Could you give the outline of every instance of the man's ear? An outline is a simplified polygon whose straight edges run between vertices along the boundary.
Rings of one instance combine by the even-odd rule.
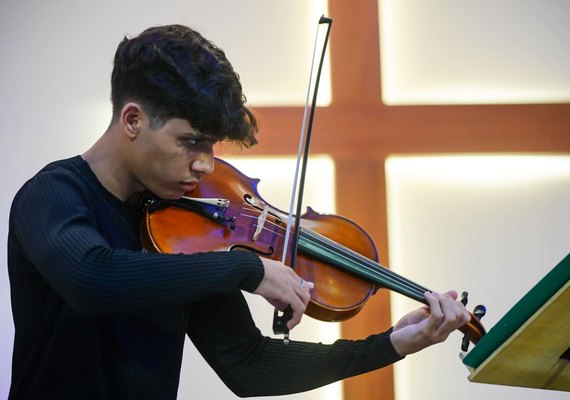
[[[125,133],[131,140],[135,139],[140,131],[144,116],[144,112],[139,104],[131,102],[124,105],[121,112],[121,125]]]

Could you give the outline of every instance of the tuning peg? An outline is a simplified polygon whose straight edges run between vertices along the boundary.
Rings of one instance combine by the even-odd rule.
[[[474,309],[473,314],[476,318],[477,317],[480,321],[482,317],[485,316],[486,312],[486,307],[483,305],[477,305]]]
[[[473,313],[473,314],[479,321],[486,313],[486,307],[482,305],[478,305],[474,308]],[[461,345],[461,350],[467,353],[470,342],[470,338],[468,333],[466,333],[463,337]],[[461,301],[465,306],[467,303],[467,298],[468,294],[467,292],[463,292],[461,297]]]
[[[460,302],[465,306],[467,305],[468,301],[468,293],[467,291],[463,291],[461,295]]]
[[[461,344],[461,349],[463,352],[467,352],[469,347],[470,341],[470,339],[467,333],[463,336]]]
[[[461,350],[465,352],[467,351],[469,346],[470,340],[468,333],[465,333],[462,340],[461,345]],[[468,292],[464,290],[461,294],[460,301],[464,306],[466,306],[468,302]]]

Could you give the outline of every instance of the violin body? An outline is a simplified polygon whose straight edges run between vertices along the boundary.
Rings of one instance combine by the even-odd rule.
[[[290,244],[285,244],[285,233],[287,226],[286,213],[274,208],[268,211],[261,232],[255,236],[260,214],[268,205],[259,194],[257,188],[259,180],[249,178],[224,161],[217,159],[215,173],[204,177],[195,190],[187,195],[196,198],[229,200],[229,205],[219,211],[223,218],[214,218],[207,215],[209,206],[211,212],[216,207],[207,204],[200,210],[200,205],[193,204],[194,213],[184,206],[184,202],[166,202],[160,199],[158,205],[148,204],[141,231],[142,243],[145,250],[166,253],[183,253],[188,254],[211,251],[252,251],[264,257],[280,260],[286,249],[290,260]],[[307,315],[323,321],[341,321],[352,317],[360,311],[370,296],[376,292],[377,286],[319,260],[299,250],[296,257],[295,272],[306,281],[315,282],[315,287],[311,294],[311,301],[306,311]],[[377,262],[377,251],[371,239],[362,228],[346,218],[334,215],[320,214],[310,208],[301,218],[302,226],[319,233]]]

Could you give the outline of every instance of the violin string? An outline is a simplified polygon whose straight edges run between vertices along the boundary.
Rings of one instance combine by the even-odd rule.
[[[244,202],[240,205],[235,206],[229,205],[234,210],[239,210],[234,212],[234,214],[239,215],[245,218],[253,219],[257,219],[262,212],[247,202]],[[262,230],[275,234],[282,238],[285,237],[285,232],[286,228],[273,221],[268,219],[262,227]],[[242,226],[246,225],[249,226],[257,227],[257,223],[253,224],[246,223],[241,221],[237,224]],[[270,209],[270,212],[274,212],[272,216],[279,213]],[[266,225],[270,225],[274,229],[269,229]]]
[[[398,291],[400,289],[406,292],[405,294],[411,294],[414,299],[423,299],[423,294],[429,290],[408,279],[392,271],[378,263],[334,241],[310,229],[304,228],[302,230],[303,236],[310,240],[315,244],[345,258],[350,260],[359,267],[366,271],[366,275],[378,277],[382,283],[386,284],[388,288]]]
[[[378,263],[330,239],[307,227],[302,227],[300,234],[314,244],[328,251],[341,256],[349,260],[364,271],[366,276],[375,277],[388,288],[396,291],[405,292],[403,294],[422,301],[424,293],[429,290],[414,282],[392,271]],[[239,215],[244,218],[257,219],[262,212],[247,201],[235,206],[237,202],[230,202],[230,208],[234,210],[235,214]],[[281,238],[285,237],[286,228],[275,222],[267,219],[261,229],[264,231],[276,235]],[[250,226],[257,227],[257,223],[251,224],[244,221],[236,221],[239,226]],[[281,213],[270,208],[273,218]],[[266,226],[269,225],[271,229]]]
[[[319,234],[316,232],[312,232],[312,236],[317,238],[324,242],[327,247],[340,251],[344,255],[365,267],[375,272],[394,278],[404,284],[417,290],[420,294],[428,290],[427,289],[412,281],[406,278],[383,266],[379,263],[364,256],[347,247],[341,245],[324,236]]]
[[[368,276],[379,277],[389,288],[405,290],[407,294],[411,294],[415,298],[423,299],[423,294],[427,289],[399,275],[377,263],[357,253],[306,227],[302,227],[301,234],[316,243],[334,253],[342,255],[346,258],[350,259],[354,264],[366,270]],[[266,221],[278,230],[282,227],[270,221]],[[256,208],[251,208],[250,211],[258,212]],[[252,215],[248,215],[249,218],[256,218]],[[276,231],[272,230],[273,233],[280,234]],[[264,226],[263,230],[268,230]]]
[[[284,228],[282,227],[278,224],[274,222],[270,221],[266,221],[266,225],[262,226],[262,230],[276,235],[282,238],[284,238],[285,234],[278,231],[284,231]],[[251,224],[244,222],[241,221],[237,224],[241,226],[246,226],[257,227],[258,225],[257,223]],[[245,218],[252,219],[256,219],[258,218],[254,215],[247,214],[243,213],[238,214]],[[266,226],[267,225],[271,225],[269,226],[275,227],[275,229],[271,229]]]

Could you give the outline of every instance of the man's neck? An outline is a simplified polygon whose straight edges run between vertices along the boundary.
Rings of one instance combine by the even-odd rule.
[[[134,196],[138,198],[143,190],[136,187],[133,181],[130,177],[128,167],[122,155],[122,149],[116,134],[110,127],[89,150],[82,154],[82,158],[87,162],[94,173],[103,186],[111,193],[122,201],[129,201]]]

